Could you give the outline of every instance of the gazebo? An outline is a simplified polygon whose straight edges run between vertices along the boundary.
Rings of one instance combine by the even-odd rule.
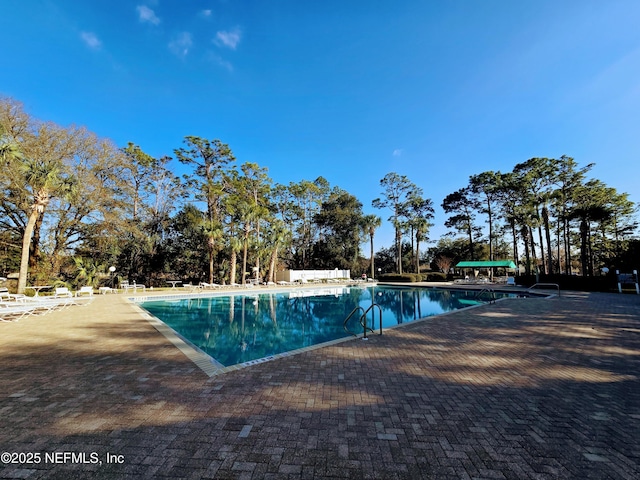
[[[511,269],[515,270],[517,268],[514,262],[509,260],[503,260],[491,261],[484,260],[480,261],[462,261],[455,265],[456,268],[471,269],[477,270],[483,268],[489,269],[491,273],[491,277],[493,277],[493,268],[500,268]]]

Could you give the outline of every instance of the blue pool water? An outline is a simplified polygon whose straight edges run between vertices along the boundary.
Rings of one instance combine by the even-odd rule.
[[[264,292],[202,296],[143,302],[139,305],[224,366],[230,366],[255,360],[329,341],[350,336],[343,328],[345,318],[358,306],[366,310],[371,306],[373,299],[381,307],[383,329],[400,324],[481,303],[476,297],[478,291],[471,291],[385,286],[369,286],[365,287],[343,287]],[[358,315],[354,315],[348,325],[349,329],[358,333],[362,333]],[[379,314],[375,308],[375,325],[377,334]],[[510,295],[496,293],[497,297]]]

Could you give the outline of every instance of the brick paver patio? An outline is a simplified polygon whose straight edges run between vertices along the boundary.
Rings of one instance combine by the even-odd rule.
[[[0,452],[15,452],[16,463],[0,463],[0,478],[314,478],[341,478],[640,479],[640,297],[633,295],[564,293],[561,299],[511,299],[390,330],[365,342],[357,339],[209,378],[132,308],[121,295],[99,296],[90,307],[78,307],[0,325]],[[32,462],[17,453],[33,453]]]

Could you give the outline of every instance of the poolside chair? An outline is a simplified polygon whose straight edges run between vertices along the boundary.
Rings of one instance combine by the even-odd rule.
[[[125,293],[128,293],[129,289],[133,289],[134,293],[138,290],[136,289],[141,289],[146,292],[146,286],[142,284],[133,283],[131,284],[127,281],[122,281],[120,284],[120,288],[124,289]]]
[[[507,277],[506,281],[506,285],[509,286],[516,286],[515,277]]]
[[[34,313],[46,313],[50,311],[64,308],[74,303],[73,297],[65,295],[57,298],[55,297],[29,297],[24,301],[25,305],[35,309]]]
[[[11,301],[22,302],[27,297],[23,294],[11,294],[6,287],[0,287],[0,301]]]
[[[133,287],[135,293],[137,289],[141,289],[144,291],[146,291],[146,287],[144,284],[140,284],[134,283],[129,287]]]
[[[73,297],[73,295],[71,291],[66,287],[59,287],[55,288],[54,298],[67,297]]]
[[[94,299],[93,295],[89,296],[79,297],[77,297],[68,303],[68,305],[83,306],[89,305]]]
[[[93,287],[91,286],[82,286],[75,294],[76,298],[77,297],[84,294],[88,294],[89,296],[93,296]]]
[[[50,312],[54,308],[54,304],[50,301],[30,300],[24,303],[6,302],[0,302],[0,320],[5,321],[16,321],[25,316],[38,315]]]
[[[28,306],[20,304],[15,304],[7,302],[0,302],[0,321],[5,322],[9,322],[16,321],[26,315],[30,315],[34,310],[34,309]]]

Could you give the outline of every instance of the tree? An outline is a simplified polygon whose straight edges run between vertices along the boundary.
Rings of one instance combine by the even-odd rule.
[[[374,208],[388,208],[392,211],[392,215],[389,219],[393,224],[395,231],[396,265],[397,267],[397,273],[402,273],[402,249],[401,218],[405,202],[409,199],[410,195],[422,196],[422,190],[415,185],[405,176],[392,172],[386,175],[380,182],[381,187],[383,187],[382,198],[377,198],[373,200],[372,204]]]
[[[370,278],[376,278],[375,272],[374,257],[374,238],[375,230],[380,227],[382,223],[382,219],[375,215],[372,214],[363,216],[362,226],[364,233],[369,236],[370,242]]]
[[[314,268],[335,268],[355,270],[359,256],[359,249],[361,241],[361,226],[363,222],[362,204],[354,196],[343,190],[335,188],[329,197],[321,206],[320,212],[315,215],[314,220],[320,230],[320,237],[314,248]]]
[[[433,203],[431,199],[426,199],[416,194],[411,194],[403,208],[403,214],[407,219],[407,224],[411,232],[412,244],[415,238],[415,253],[414,257],[415,265],[415,273],[420,273],[420,242],[427,240],[428,231],[433,224],[429,221],[433,219],[434,213]]]
[[[553,195],[552,187],[556,180],[556,174],[558,161],[554,159],[536,157],[518,164],[514,168],[514,173],[520,177],[522,181],[526,186],[526,190],[528,201],[535,215],[531,214],[531,218],[535,218],[537,226],[540,244],[542,273],[548,272],[553,273],[553,261],[550,234],[549,203]],[[544,248],[544,244],[542,236],[542,227],[544,227],[548,256],[545,260]]]
[[[168,252],[170,270],[180,278],[187,278],[191,280],[198,281],[204,277],[208,253],[206,246],[207,236],[203,226],[206,222],[205,214],[193,205],[187,204],[169,221],[166,241],[166,248]]]
[[[638,226],[636,215],[638,211],[638,206],[628,199],[628,193],[619,194],[613,189],[612,194],[609,198],[610,209],[612,214],[610,220],[610,226],[614,239],[615,246],[614,247],[615,258],[618,259],[622,256],[623,250],[622,245],[626,238],[635,232]]]
[[[72,166],[77,159],[88,160],[84,140],[87,136],[86,130],[74,127],[64,128],[54,124],[39,122],[32,119],[22,110],[22,106],[14,102],[5,102],[0,109],[0,123],[9,141],[18,146],[22,156],[4,154],[5,163],[2,186],[7,194],[3,202],[3,209],[9,212],[19,226],[25,218],[22,239],[22,247],[18,285],[18,292],[23,293],[26,287],[32,238],[37,224],[42,218],[47,207],[54,198],[63,198],[72,192],[77,182]]]
[[[557,161],[556,180],[556,194],[554,204],[557,212],[558,234],[558,259],[559,263],[562,256],[560,251],[561,239],[564,246],[564,258],[565,274],[571,274],[571,254],[570,231],[570,212],[575,194],[577,188],[584,183],[584,179],[588,171],[592,168],[594,164],[589,164],[579,169],[577,162],[571,157],[564,155]]]
[[[188,147],[174,150],[176,156],[181,163],[193,166],[194,170],[192,174],[187,176],[188,185],[196,189],[195,199],[206,203],[206,214],[207,224],[205,228],[207,235],[207,244],[209,255],[209,283],[213,283],[215,254],[218,248],[218,241],[221,237],[222,207],[222,202],[225,190],[225,171],[235,158],[229,146],[216,139],[212,141],[194,136],[186,136],[184,142]]]
[[[266,243],[271,246],[271,251],[269,259],[269,267],[267,279],[267,282],[275,282],[276,271],[278,259],[278,255],[281,249],[290,244],[291,238],[291,234],[282,220],[274,219],[269,223],[266,235]]]
[[[446,274],[449,273],[450,270],[453,264],[453,259],[445,255],[439,255],[441,256],[437,256],[434,260],[434,264],[440,269],[440,271]]]
[[[469,192],[477,196],[477,203],[480,207],[481,213],[487,214],[487,221],[489,229],[489,260],[494,261],[494,229],[495,205],[498,200],[501,176],[500,172],[487,171],[479,174],[470,176],[469,183]]]
[[[4,126],[0,123],[0,161],[3,165],[7,165],[15,161],[22,159],[23,156],[19,149],[19,145],[10,138],[9,137],[6,132]]]
[[[576,202],[570,214],[570,218],[579,219],[580,251],[580,258],[582,269],[582,274],[586,276],[593,276],[593,249],[591,228],[593,222],[601,222],[607,220],[612,216],[612,212],[607,204],[607,200],[610,193],[604,184],[598,180],[590,180],[584,186],[576,188],[575,197]]]
[[[256,249],[254,267],[258,277],[260,273],[260,254],[262,253],[261,242],[261,222],[270,215],[269,206],[269,196],[272,182],[267,173],[267,169],[254,163],[246,163],[241,166],[242,175],[241,180],[243,185],[242,190],[246,192],[247,197],[249,201],[249,216],[253,221],[253,230],[255,233],[254,245]],[[245,243],[245,257],[243,263],[243,276],[242,283],[244,284],[246,280],[246,250],[249,243]]]
[[[316,240],[317,235],[313,221],[315,216],[320,210],[322,204],[328,197],[330,193],[329,182],[323,177],[318,177],[313,182],[305,180],[298,183],[290,183],[287,188],[288,196],[285,207],[287,212],[281,217],[292,225],[292,267],[306,269],[312,262],[312,246]]]
[[[520,197],[518,180],[516,175],[511,172],[499,174],[498,187],[496,191],[496,199],[501,213],[507,224],[511,234],[512,242],[512,257],[515,264],[519,265],[518,234],[518,226],[520,223],[519,207],[518,203]]]
[[[25,187],[30,193],[32,200],[28,219],[23,236],[22,251],[18,284],[18,293],[24,293],[27,281],[27,276],[29,261],[29,253],[33,231],[37,220],[44,212],[52,197],[61,196],[70,191],[75,181],[72,175],[66,175],[59,163],[60,158],[34,158],[30,156],[34,153],[30,151],[26,160],[20,163],[15,171],[25,182]]]
[[[459,231],[466,233],[468,240],[468,249],[470,260],[475,260],[474,238],[478,233],[478,229],[474,224],[475,216],[475,212],[478,208],[478,204],[476,200],[469,195],[469,188],[467,187],[456,191],[446,196],[442,203],[442,207],[446,213],[454,213],[445,223],[446,228],[454,228]]]
[[[451,238],[448,236],[444,236],[440,238],[435,246],[429,248],[427,252],[429,257],[433,259],[433,264],[438,268],[443,268],[447,265],[440,266],[437,260],[441,258],[450,259],[450,263],[449,267],[454,266],[459,262],[468,258],[468,241],[464,238]]]

